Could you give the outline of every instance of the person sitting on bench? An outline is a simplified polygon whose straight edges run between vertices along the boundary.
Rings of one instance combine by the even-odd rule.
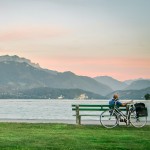
[[[119,101],[119,97],[118,94],[114,94],[113,97],[109,102],[109,104],[111,107],[115,105],[116,102],[117,107],[123,106],[127,106],[125,105],[132,103],[132,100],[128,102],[123,102],[123,103]]]

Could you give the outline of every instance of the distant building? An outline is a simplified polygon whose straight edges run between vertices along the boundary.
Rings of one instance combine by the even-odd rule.
[[[84,99],[88,99],[88,96],[84,93],[85,94],[81,94],[77,99],[84,100]]]

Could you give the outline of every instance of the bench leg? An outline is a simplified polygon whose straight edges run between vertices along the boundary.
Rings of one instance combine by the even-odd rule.
[[[81,116],[79,115],[80,116],[76,116],[76,124],[80,125],[81,123]]]
[[[79,114],[79,105],[76,105],[76,124],[80,125],[81,123],[81,116]]]

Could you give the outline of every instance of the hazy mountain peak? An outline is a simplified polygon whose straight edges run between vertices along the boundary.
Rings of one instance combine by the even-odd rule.
[[[28,59],[21,57],[20,57],[16,55],[11,56],[9,55],[3,55],[5,56],[0,56],[0,62],[8,62],[8,61],[21,62],[19,63],[25,62],[34,67],[39,68],[40,68],[39,64],[37,63],[38,64],[33,63]]]
[[[136,80],[131,83],[125,90],[138,89],[136,90],[143,89],[149,87],[150,87],[150,79],[143,79],[139,80]]]
[[[109,76],[98,76],[94,78],[95,80],[106,85],[110,87],[114,90],[120,90],[124,89],[127,85],[124,83],[113,78]]]
[[[150,79],[139,78],[135,79],[125,80],[124,83],[126,83],[128,85],[132,84],[134,81],[143,80],[150,80]]]
[[[75,75],[73,72],[69,71],[65,71],[65,72],[62,73],[65,74]]]
[[[98,76],[93,78],[98,78],[101,79],[99,78],[104,79],[110,80],[108,79],[117,81],[121,82],[119,80],[112,78],[114,77],[108,76]]]

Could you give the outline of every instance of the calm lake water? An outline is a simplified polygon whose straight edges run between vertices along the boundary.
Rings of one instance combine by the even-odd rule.
[[[71,104],[108,104],[108,100],[41,100],[43,99],[39,100],[23,100],[25,99],[17,100],[5,100],[1,99],[0,102],[0,120],[15,119],[40,119],[51,119],[55,120],[59,119],[64,120],[75,120],[75,117],[73,116],[74,112],[72,112]],[[148,121],[150,121],[150,101],[145,101],[141,100],[142,103],[143,101],[146,105],[148,109],[149,114]],[[99,120],[99,117],[94,117],[96,118],[92,118],[92,119]],[[137,102],[140,102],[138,99]],[[84,118],[87,119],[89,118]]]

